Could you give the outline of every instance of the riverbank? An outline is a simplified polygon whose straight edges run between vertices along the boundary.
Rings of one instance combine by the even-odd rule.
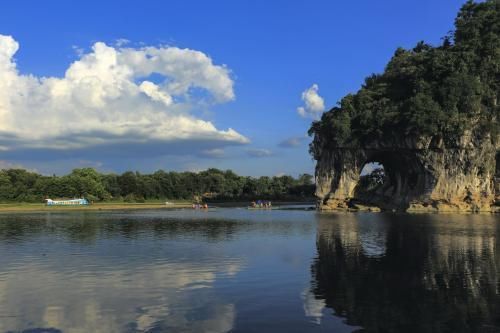
[[[119,210],[155,209],[169,209],[192,208],[192,201],[168,201],[168,205],[163,201],[147,201],[144,203],[110,202],[95,203],[87,206],[74,205],[76,206],[48,206],[42,203],[0,203],[0,213],[5,212],[39,212],[62,211],[96,211]],[[238,202],[223,202],[209,203],[209,207],[231,208],[236,207],[247,207],[250,203],[245,201]],[[288,209],[293,209],[293,206],[308,204],[312,206],[315,203],[298,201],[279,201],[272,204],[275,209],[286,205]]]
[[[0,212],[39,212],[62,211],[89,211],[112,210],[148,209],[166,209],[187,208],[191,207],[191,203],[186,201],[176,201],[168,203],[155,201],[157,202],[134,203],[116,202],[95,203],[87,206],[48,206],[42,203],[10,203],[0,204]]]

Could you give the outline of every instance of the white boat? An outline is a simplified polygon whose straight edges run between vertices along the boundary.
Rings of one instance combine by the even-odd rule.
[[[79,199],[59,200],[45,199],[47,207],[48,206],[61,205],[65,206],[78,205],[89,205],[89,203],[87,199],[81,198]]]

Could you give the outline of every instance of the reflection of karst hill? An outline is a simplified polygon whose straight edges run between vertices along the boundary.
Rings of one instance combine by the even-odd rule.
[[[362,326],[369,332],[500,332],[500,307],[499,282],[500,256],[494,223],[481,223],[473,217],[455,216],[456,222],[446,224],[446,217],[429,217],[411,216],[412,221],[402,222],[391,216],[367,214],[354,216],[347,215],[321,216],[318,226],[317,248],[318,257],[312,267],[314,283],[313,292],[318,299],[324,299],[327,307],[332,308],[336,314],[346,318],[348,324]]]
[[[495,235],[479,235],[474,237],[470,237],[463,235],[454,235],[447,234],[434,236],[436,244],[439,244],[439,248],[433,248],[428,257],[429,269],[425,271],[424,278],[425,284],[428,289],[445,288],[454,288],[453,284],[461,283],[473,297],[481,297],[481,289],[485,288],[485,281],[492,288],[491,293],[498,294],[498,289],[500,261],[495,255],[497,244],[497,240]],[[457,275],[463,276],[458,282]]]

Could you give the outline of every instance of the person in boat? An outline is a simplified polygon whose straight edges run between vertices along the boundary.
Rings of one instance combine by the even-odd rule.
[[[208,204],[205,203],[203,206],[204,209],[208,209]]]
[[[252,201],[251,203],[251,207],[253,208],[257,207],[255,206],[257,205],[255,201]]]

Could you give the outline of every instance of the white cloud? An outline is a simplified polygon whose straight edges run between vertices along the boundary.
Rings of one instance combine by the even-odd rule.
[[[246,149],[248,155],[254,157],[268,157],[273,155],[272,151],[268,150],[269,149],[257,148]]]
[[[145,145],[152,141],[157,145],[192,141],[213,142],[212,148],[249,143],[248,139],[231,128],[224,130],[217,129],[212,122],[197,118],[189,112],[198,106],[229,102],[234,99],[233,83],[228,67],[213,64],[212,59],[202,52],[174,47],[158,47],[124,48],[122,42],[113,47],[101,42],[95,43],[89,53],[84,54],[69,66],[63,77],[42,77],[20,74],[13,58],[20,45],[10,36],[0,35],[0,154],[23,149],[27,150],[40,149],[60,151],[126,143],[130,144]],[[200,89],[205,93],[201,95],[197,93]]]
[[[84,55],[84,49],[76,45],[72,45],[72,48],[77,56],[80,57]]]
[[[165,106],[170,106],[173,102],[172,98],[168,93],[162,92],[158,86],[152,82],[148,81],[143,81],[140,85],[139,87],[141,91],[151,98],[152,100],[161,102],[165,104]]]
[[[297,137],[291,137],[287,139],[284,140],[278,144],[279,147],[284,148],[293,148],[301,146],[308,138],[307,136],[299,136]]]
[[[297,108],[297,111],[300,116],[307,118],[318,119],[325,110],[324,99],[318,94],[319,88],[318,84],[314,84],[303,92],[301,97],[305,105]]]
[[[201,152],[201,156],[209,158],[222,158],[225,156],[225,152],[223,149],[215,148],[214,149],[210,149],[204,150]]]
[[[124,38],[120,38],[115,41],[115,44],[117,47],[121,47],[125,45],[130,43],[130,40]]]

